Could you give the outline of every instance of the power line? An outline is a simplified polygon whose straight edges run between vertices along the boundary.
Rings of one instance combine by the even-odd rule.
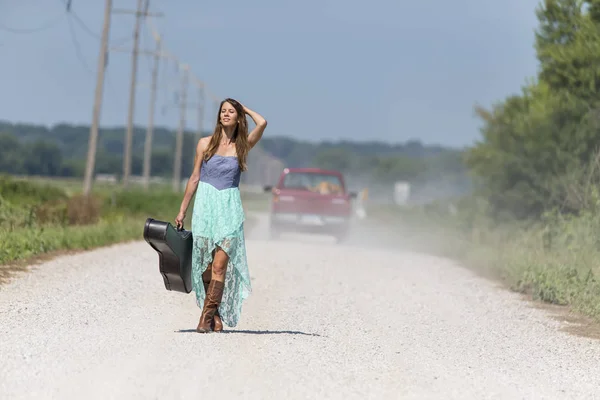
[[[102,40],[101,35],[98,34],[91,30],[87,25],[78,15],[72,8],[72,0],[61,0],[64,5],[65,3],[66,9],[66,13],[68,14],[80,25],[83,30],[91,36],[99,40]]]
[[[135,25],[133,38],[134,40],[132,56],[128,113],[128,119],[125,140],[123,164],[123,173],[122,182],[124,187],[128,186],[131,170],[131,157],[134,123],[135,97],[138,59],[139,55],[139,45],[140,27],[142,20],[151,14],[148,12],[149,4],[149,0],[138,0],[136,11],[128,10],[114,10],[118,13],[135,14]]]
[[[90,67],[83,54],[82,47],[77,37],[75,27],[72,20],[78,23],[80,27],[93,38],[102,41],[103,38],[94,33],[72,9],[72,0],[62,0],[60,1],[66,5],[66,13],[68,16],[69,29],[71,37],[71,40],[75,49],[76,56],[86,71],[92,75],[94,75],[94,71]],[[114,101],[114,87],[111,86],[109,72],[105,71],[103,80],[104,80],[110,94]],[[115,41],[119,44],[125,44],[131,39],[129,35]],[[105,66],[108,66],[109,54],[106,54],[105,59]]]
[[[102,102],[102,94],[106,61],[109,51],[124,51],[132,54],[132,58],[128,121],[124,146],[123,169],[123,185],[127,188],[131,167],[131,158],[133,127],[133,115],[135,100],[137,65],[137,60],[140,54],[150,55],[154,56],[154,65],[152,71],[152,78],[149,122],[144,149],[144,180],[147,186],[151,169],[151,155],[154,109],[160,60],[164,58],[173,61],[180,75],[180,87],[178,103],[179,109],[179,125],[176,136],[175,156],[173,168],[173,190],[179,190],[179,182],[181,178],[183,139],[186,126],[186,109],[190,105],[187,100],[187,88],[189,80],[198,87],[198,136],[202,135],[203,117],[206,107],[204,100],[205,96],[218,105],[219,101],[215,95],[206,89],[206,84],[193,75],[188,65],[183,63],[165,49],[160,36],[153,25],[151,16],[162,16],[162,13],[149,13],[149,0],[138,0],[137,10],[112,9],[112,0],[106,0],[105,18],[100,55],[93,118],[88,146],[88,156],[84,184],[84,193],[89,194],[91,188],[94,171],[99,119]],[[135,25],[133,39],[133,50],[118,48],[108,48],[108,34],[110,22],[110,15],[114,13],[135,15]],[[139,32],[141,26],[145,26],[151,29],[157,48],[153,51],[139,50],[140,39]],[[67,7],[67,12],[74,13],[70,8],[73,4],[68,0],[62,0]],[[165,67],[162,72],[167,72]]]
[[[41,26],[34,28],[18,28],[10,27],[0,23],[0,30],[8,31],[8,32],[16,34],[29,34],[44,31],[53,27],[65,16],[61,13],[59,16],[48,21]]]
[[[72,0],[61,0],[62,3],[66,5],[66,12],[70,18],[74,19],[77,24],[90,36],[101,42],[101,36],[95,32],[90,28],[88,26],[83,20],[72,8]],[[132,38],[128,35],[122,38],[114,41],[113,45],[123,45]]]
[[[44,31],[57,25],[66,16],[70,37],[78,60],[89,73],[93,74],[83,54],[82,48],[75,27],[75,22],[87,34],[100,42],[100,49],[94,102],[88,147],[88,153],[84,178],[84,192],[87,196],[91,190],[95,166],[99,126],[106,71],[109,53],[109,35],[112,13],[127,14],[134,14],[136,19],[135,28],[133,37],[132,66],[128,123],[125,141],[124,168],[123,184],[127,186],[131,165],[131,154],[133,126],[133,113],[135,94],[137,63],[137,58],[140,53],[150,53],[138,50],[140,25],[145,25],[146,17],[162,16],[162,13],[149,13],[150,0],[138,0],[138,6],[136,10],[117,10],[112,8],[112,0],[105,0],[104,24],[101,36],[93,31],[74,10],[72,0],[60,0],[65,7],[63,12],[40,26],[33,28],[18,28],[6,26],[0,23],[0,30],[6,31],[17,34],[30,34]],[[178,72],[182,72],[178,104],[180,113],[179,124],[176,136],[176,144],[173,177],[173,183],[174,189],[178,190],[181,172],[183,140],[186,124],[186,109],[189,104],[187,100],[187,87],[189,80],[199,87],[198,98],[198,136],[202,134],[204,106],[204,93],[214,101],[216,97],[206,90],[205,84],[195,77],[187,64],[182,63],[177,57],[169,53],[163,46],[157,33],[150,19],[149,24],[157,44],[157,49],[153,54],[155,63],[152,69],[151,119],[148,127],[149,137],[145,150],[145,162],[144,175],[147,180],[150,170],[150,157],[146,155],[151,152],[154,106],[160,59],[164,58],[173,61]],[[132,38],[126,37],[117,41],[121,45]],[[165,67],[163,74],[167,72]]]
[[[94,74],[90,67],[88,65],[85,59],[81,50],[81,46],[80,46],[75,33],[73,24],[70,18],[68,20],[70,34],[75,50],[77,57],[85,69],[92,75]]]

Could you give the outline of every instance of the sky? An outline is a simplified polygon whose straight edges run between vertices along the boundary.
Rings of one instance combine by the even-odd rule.
[[[313,142],[324,140],[383,141],[396,144],[412,140],[453,147],[469,146],[479,139],[481,122],[472,113],[475,104],[488,107],[521,90],[521,86],[536,73],[538,66],[533,45],[538,0],[410,0],[306,0],[302,1],[252,0],[207,1],[203,0],[150,0],[150,11],[164,14],[141,24],[140,50],[155,50],[151,25],[161,34],[166,51],[190,67],[191,74],[203,82],[213,98],[233,97],[269,120],[265,136],[285,136]],[[71,13],[66,13],[65,0],[0,0],[0,116],[0,120],[50,126],[58,123],[87,124],[91,122],[104,8],[103,0],[71,0]],[[101,119],[101,126],[124,126],[127,122],[132,53],[111,50],[106,73]],[[166,59],[160,64],[155,120],[155,125],[176,129],[181,118],[176,101],[181,85],[178,62]],[[132,50],[135,15],[117,13],[117,9],[135,9],[137,0],[113,0],[110,36],[111,47]],[[139,57],[134,124],[148,125],[152,59],[145,55]],[[185,117],[187,130],[198,129],[198,88],[190,82]],[[206,107],[203,128],[211,131],[217,115],[211,103]]]

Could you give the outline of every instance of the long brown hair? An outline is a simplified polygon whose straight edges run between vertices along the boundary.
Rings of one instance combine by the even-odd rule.
[[[227,98],[221,102],[217,114],[217,118],[215,128],[212,136],[204,155],[204,160],[207,161],[216,153],[223,134],[223,127],[220,120],[220,116],[222,107],[225,102],[230,103],[235,109],[237,113],[237,122],[233,136],[233,140],[235,143],[238,161],[241,170],[243,171],[247,170],[247,166],[246,162],[248,153],[250,149],[248,141],[248,125],[244,110],[240,103],[233,99]]]

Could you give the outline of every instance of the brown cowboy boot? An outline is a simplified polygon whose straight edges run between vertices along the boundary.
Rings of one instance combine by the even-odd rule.
[[[211,326],[214,320],[214,316],[221,301],[224,287],[224,283],[216,280],[211,280],[208,287],[201,316],[196,330],[200,333],[211,332]]]
[[[211,327],[215,332],[219,332],[223,330],[223,324],[219,314],[218,308],[215,313]],[[204,280],[203,281],[205,292],[206,293],[208,292],[208,288],[210,281],[210,277],[208,281]]]
[[[213,318],[213,323],[212,327],[215,332],[221,332],[223,329],[223,324],[219,314],[218,307]]]

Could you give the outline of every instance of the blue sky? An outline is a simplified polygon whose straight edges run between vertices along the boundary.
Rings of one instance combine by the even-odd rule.
[[[462,0],[448,1],[418,0],[306,0],[302,1],[262,0],[245,1],[151,0],[151,10],[163,12],[165,17],[152,19],[163,36],[167,50],[189,65],[194,75],[203,80],[217,97],[234,97],[265,116],[270,123],[265,135],[283,135],[306,140],[379,140],[396,143],[417,139],[424,143],[462,147],[478,140],[480,122],[472,116],[474,103],[488,106],[517,91],[538,70],[533,46],[537,0]],[[66,14],[63,0],[0,0],[0,45],[3,55],[0,65],[0,120],[50,125],[62,122],[88,124],[91,120],[99,41],[102,24],[104,0],[72,0],[72,9],[92,33],[86,31],[78,21]],[[126,125],[131,56],[125,53],[110,52],[101,122],[105,126]],[[172,102],[180,85],[176,64],[161,64],[155,124],[176,129],[180,115]],[[151,62],[146,56],[139,61],[135,124],[146,125],[148,118],[150,70]],[[134,16],[112,14],[111,44],[131,47]],[[188,129],[197,129],[197,112],[190,107],[186,115]],[[148,28],[142,27],[141,48],[154,48]],[[114,8],[135,8],[136,0],[114,0]],[[208,107],[204,128],[209,129],[214,125],[215,112]],[[196,103],[196,88],[190,85],[189,100]],[[13,33],[12,29],[35,31]]]

